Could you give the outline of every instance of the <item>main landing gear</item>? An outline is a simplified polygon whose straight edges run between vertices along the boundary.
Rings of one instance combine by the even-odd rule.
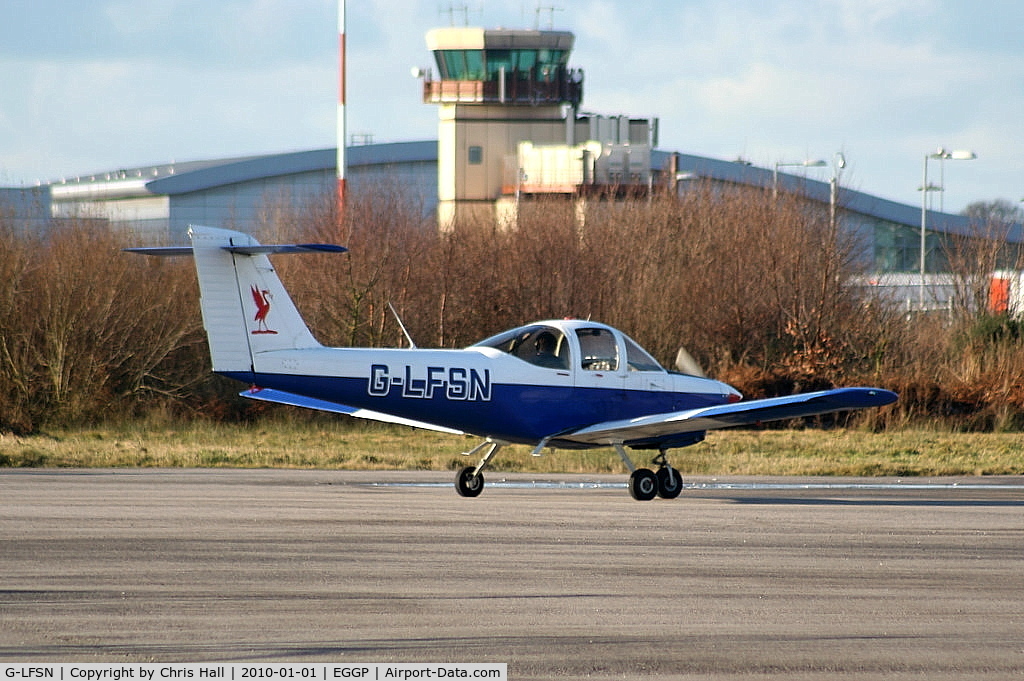
[[[631,471],[628,483],[628,488],[631,496],[635,499],[641,501],[648,501],[658,496],[664,499],[676,499],[682,491],[682,481],[678,471],[668,463],[665,450],[661,450],[658,456],[652,459],[651,463],[658,465],[657,473],[646,468],[636,468],[632,461],[621,444],[616,444],[614,447],[625,464]]]
[[[482,471],[497,452],[506,443],[495,440],[488,439],[468,452],[463,453],[467,456],[472,456],[485,448],[489,448],[476,466],[468,466],[461,469],[456,476],[455,485],[457,493],[463,497],[476,497],[481,493],[484,487],[484,479]]]

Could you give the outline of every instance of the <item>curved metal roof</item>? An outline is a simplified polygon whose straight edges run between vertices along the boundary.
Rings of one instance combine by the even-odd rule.
[[[771,187],[774,180],[773,169],[757,167],[742,161],[728,161],[678,153],[678,172],[692,174],[696,180],[704,178],[719,182],[758,187]],[[921,206],[911,206],[840,186],[839,191],[839,205],[843,210],[864,216],[911,227],[919,226],[921,221]],[[783,191],[803,193],[812,199],[827,204],[830,200],[830,183],[781,172],[778,175],[778,187]],[[928,230],[966,236],[975,235],[969,217],[928,210],[927,215]],[[651,168],[665,168],[672,152],[652,151]],[[1009,241],[1017,243],[1024,241],[1023,227],[1019,224],[1013,226],[1006,237]]]
[[[236,183],[307,172],[334,171],[337,161],[336,148],[165,164],[97,173],[59,181],[49,184],[51,196],[55,201],[105,200],[151,196],[183,194]],[[357,146],[348,148],[347,159],[349,167],[355,167],[437,161],[437,145],[435,141],[416,141]]]
[[[144,196],[184,194],[236,183],[307,172],[335,171],[337,159],[335,148],[323,149],[234,158],[187,162],[113,171],[52,183],[49,187],[53,201],[98,200]],[[744,163],[678,153],[678,171],[719,182],[767,188],[773,181],[773,170]],[[437,163],[437,141],[427,140],[355,146],[348,148],[346,158],[350,168],[407,163]],[[844,210],[871,218],[913,227],[920,225],[921,209],[840,186],[840,205]],[[782,191],[801,192],[822,203],[829,203],[830,184],[781,172],[777,176]],[[961,235],[972,235],[971,220],[964,216],[928,211],[929,230]],[[651,166],[655,169],[666,168],[672,152],[656,150],[651,152]],[[1015,244],[1024,241],[1024,231],[1019,224],[1013,226],[1006,238]]]
[[[151,193],[172,195],[186,193],[214,187],[271,177],[335,169],[337,162],[336,148],[323,149],[259,156],[226,161],[219,164],[212,164],[186,172],[180,172],[149,182],[147,188]],[[437,162],[437,144],[432,141],[418,141],[356,146],[347,150],[346,159],[349,167],[417,162]]]

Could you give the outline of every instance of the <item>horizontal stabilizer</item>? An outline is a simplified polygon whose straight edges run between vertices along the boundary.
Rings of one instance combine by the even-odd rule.
[[[348,251],[347,247],[331,244],[298,244],[260,245],[223,247],[229,252],[247,255],[260,255],[286,253],[343,253]]]
[[[896,401],[898,396],[893,392],[876,388],[842,388],[831,390],[728,404],[683,411],[652,415],[630,419],[599,423],[559,437],[563,440],[589,444],[607,444],[618,443],[657,446],[659,441],[669,442],[680,435],[715,429],[755,424],[886,405]]]
[[[223,250],[233,253],[245,255],[257,255],[299,253],[346,253],[348,249],[342,246],[331,244],[296,244],[262,245],[247,246],[223,246]],[[154,256],[188,256],[193,255],[193,248],[189,246],[174,246],[172,247],[145,247],[125,248],[123,251]]]
[[[346,415],[359,418],[403,425],[422,429],[459,435],[464,434],[462,431],[424,422],[408,419],[366,409],[362,409],[274,389],[255,387],[240,393],[241,396],[251,399],[313,409]]]
[[[190,246],[178,246],[174,247],[143,247],[125,248],[121,250],[128,252],[154,256],[189,256],[193,255],[193,248]]]

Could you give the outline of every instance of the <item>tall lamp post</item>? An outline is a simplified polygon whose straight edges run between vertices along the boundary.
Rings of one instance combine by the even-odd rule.
[[[920,311],[924,311],[925,307],[926,273],[926,245],[927,223],[927,195],[929,191],[942,190],[941,186],[928,186],[928,159],[949,160],[972,160],[977,158],[976,154],[969,150],[948,150],[940,146],[936,152],[924,155],[923,166],[923,181],[920,189],[922,193],[921,214],[920,245],[920,266],[919,305]]]
[[[836,230],[836,225],[838,198],[839,184],[841,172],[846,166],[846,159],[842,152],[836,152],[834,156],[833,165],[833,171],[830,183],[830,229],[834,237]]]
[[[820,159],[814,160],[808,159],[803,161],[791,162],[777,162],[774,164],[773,181],[773,199],[777,197],[778,193],[778,176],[780,167],[820,167],[828,165],[825,161]]]

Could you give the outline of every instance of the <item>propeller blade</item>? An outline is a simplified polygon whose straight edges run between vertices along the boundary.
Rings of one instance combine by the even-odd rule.
[[[684,347],[680,347],[676,357],[675,365],[677,369],[683,373],[700,377],[706,377],[700,365]]]

